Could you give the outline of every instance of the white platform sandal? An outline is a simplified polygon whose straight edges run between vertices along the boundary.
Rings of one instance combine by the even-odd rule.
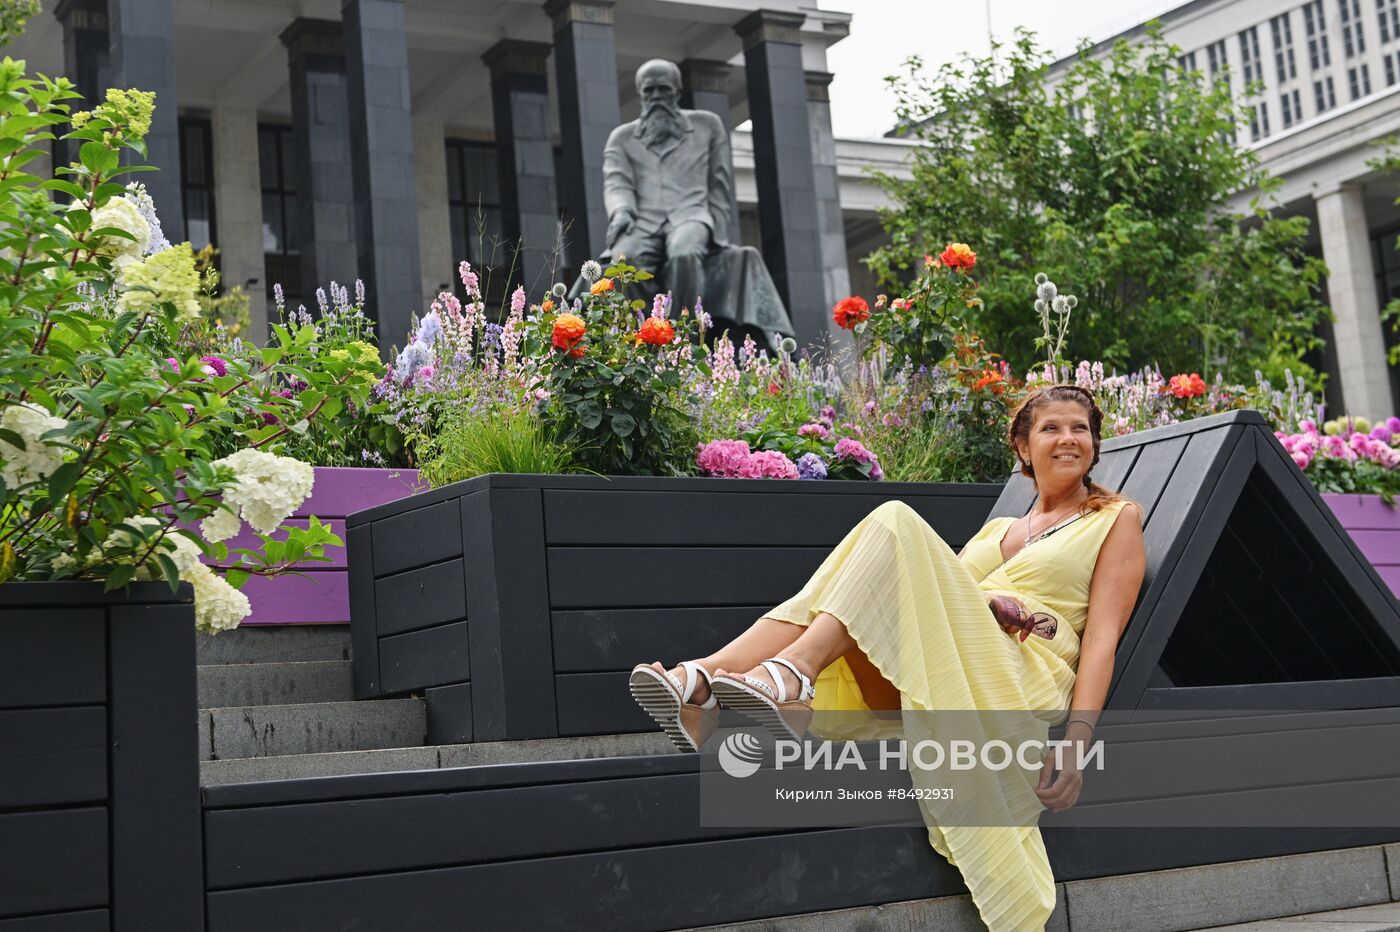
[[[777,738],[802,741],[812,720],[813,712],[811,701],[815,696],[815,689],[810,679],[788,660],[774,657],[760,663],[776,683],[776,695],[773,686],[764,681],[748,675],[722,674],[711,679],[712,694],[717,697],[722,708],[742,712],[759,723]],[[777,665],[788,667],[797,678],[800,686],[797,697],[790,697]]]
[[[664,731],[679,751],[689,753],[698,752],[717,727],[719,705],[713,690],[704,704],[690,703],[699,676],[711,683],[710,674],[695,661],[683,661],[679,665],[688,674],[685,683],[669,671],[659,671],[649,664],[639,664],[630,672],[629,687],[632,697]]]

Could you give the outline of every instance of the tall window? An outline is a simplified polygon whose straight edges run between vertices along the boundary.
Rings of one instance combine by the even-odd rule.
[[[1223,39],[1206,46],[1208,71],[1213,85],[1216,81],[1218,76],[1223,77],[1228,83],[1228,76],[1221,73],[1227,68],[1226,43]]]
[[[1285,13],[1270,20],[1270,24],[1275,54],[1277,74],[1280,84],[1296,77],[1296,63],[1289,14]]]
[[[495,146],[458,140],[446,140],[446,149],[451,240],[455,262],[465,258],[480,270],[490,269],[499,264],[509,265],[513,245],[503,242],[503,226]],[[491,285],[504,287],[504,275],[490,275]],[[487,275],[482,275],[483,289],[487,286]],[[486,296],[490,305],[492,296]]]
[[[186,237],[196,250],[214,243],[214,206],[212,160],[212,133],[210,120],[203,118],[181,117],[179,123],[182,210],[185,222]]]
[[[1262,102],[1252,106],[1250,112],[1250,127],[1251,141],[1256,142],[1270,135],[1269,121],[1267,103]]]
[[[1329,110],[1336,106],[1335,92],[1333,78],[1329,76],[1324,79],[1314,81],[1313,85],[1316,109],[1319,114]]]
[[[1238,33],[1243,79],[1247,86],[1256,81],[1263,79],[1257,31],[1257,27],[1251,27]]]
[[[1314,71],[1330,65],[1330,55],[1322,0],[1313,0],[1303,6],[1305,32],[1308,44],[1310,67]]]
[[[299,261],[298,200],[299,182],[292,151],[292,128],[280,125],[260,125],[258,130],[265,267],[265,286],[268,296],[272,297],[274,284],[282,284],[288,303],[294,307],[301,296]]]
[[[1348,85],[1351,100],[1356,100],[1371,93],[1371,86],[1368,65],[1364,63],[1357,67],[1348,68]]]
[[[1286,129],[1302,119],[1302,114],[1299,90],[1295,89],[1290,91],[1283,92],[1280,96],[1280,102],[1283,125]]]
[[[1386,85],[1391,86],[1396,83],[1397,77],[1393,55],[1387,54],[1383,56]]]
[[[1386,43],[1400,38],[1400,0],[1377,0],[1378,20],[1381,42]]]
[[[1196,57],[1195,51],[1179,56],[1177,60],[1179,68],[1183,73],[1189,73],[1197,70]]]
[[[1365,51],[1364,35],[1360,13],[1359,0],[1338,0],[1344,47],[1346,57],[1351,58]]]

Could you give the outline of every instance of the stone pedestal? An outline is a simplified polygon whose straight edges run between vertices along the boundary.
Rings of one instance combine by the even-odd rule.
[[[1345,185],[1315,195],[1323,257],[1328,267],[1328,296],[1335,318],[1333,329],[1344,410],[1331,413],[1382,419],[1396,412],[1386,359],[1385,341],[1379,316],[1379,297],[1361,188]]]
[[[546,63],[552,47],[548,44],[505,39],[489,49],[482,59],[490,71],[499,183],[504,230],[508,248],[520,247],[517,277],[508,287],[523,283],[529,295],[537,300],[552,283],[551,266],[557,259],[558,213],[550,123]]]
[[[543,7],[553,20],[555,63],[562,149],[560,188],[568,244],[567,257],[573,265],[604,250],[607,218],[603,200],[603,151],[609,135],[621,123],[613,26],[613,0],[550,0]]]

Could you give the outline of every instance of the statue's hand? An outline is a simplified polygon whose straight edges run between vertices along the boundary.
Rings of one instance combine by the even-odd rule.
[[[625,207],[615,212],[610,220],[606,235],[607,246],[610,250],[624,234],[630,231],[635,219],[633,213]]]

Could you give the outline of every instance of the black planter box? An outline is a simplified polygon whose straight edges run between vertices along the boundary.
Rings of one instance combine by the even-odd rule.
[[[189,586],[173,594],[166,584],[138,583],[125,592],[102,593],[100,583],[9,583],[0,587],[0,926],[20,916],[19,926],[49,929],[198,929],[203,927],[202,852],[195,701],[195,627]]]
[[[628,697],[625,678],[634,663],[659,659],[669,663],[710,652],[797,591],[834,545],[867,513],[890,499],[905,501],[957,549],[982,526],[1003,485],[493,475],[468,480],[352,515],[347,519],[356,694],[360,698],[424,692],[429,704],[429,741],[442,743],[649,731],[653,725]]]

